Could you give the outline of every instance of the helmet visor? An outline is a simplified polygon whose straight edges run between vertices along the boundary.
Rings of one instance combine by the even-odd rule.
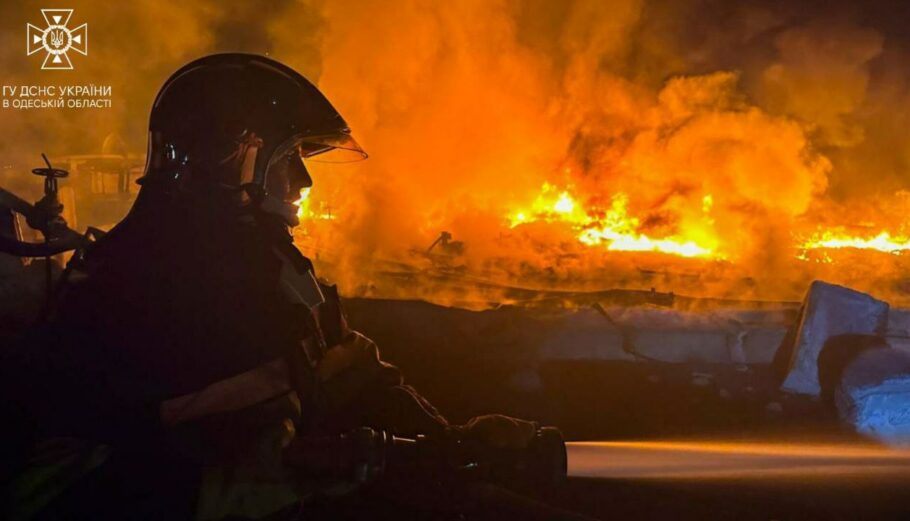
[[[327,163],[343,163],[361,161],[368,157],[366,153],[348,132],[340,132],[335,134],[311,136],[296,135],[286,141],[272,154],[273,160],[285,156],[295,150],[299,151],[300,157],[304,160]]]

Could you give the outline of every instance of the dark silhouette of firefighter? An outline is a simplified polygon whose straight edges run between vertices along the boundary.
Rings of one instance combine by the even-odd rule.
[[[428,402],[404,383],[398,369],[381,361],[374,342],[348,327],[335,289],[317,280],[311,262],[294,247],[288,228],[297,225],[295,200],[312,182],[305,165],[308,158],[334,159],[366,158],[342,117],[311,82],[281,63],[256,55],[226,54],[202,57],[178,70],[162,87],[151,110],[147,166],[136,202],[126,217],[76,261],[57,304],[55,316],[29,339],[30,350],[17,365],[22,424],[29,424],[32,443],[13,485],[13,511],[21,519],[293,519],[315,490],[348,491],[351,484],[308,481],[305,467],[288,460],[285,449],[303,435],[338,433],[365,426],[408,434],[444,435],[455,431],[495,447],[517,447],[526,444],[535,433],[535,424],[500,416],[479,417],[465,426],[451,426]]]

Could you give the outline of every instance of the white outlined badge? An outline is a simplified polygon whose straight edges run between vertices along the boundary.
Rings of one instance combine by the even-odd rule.
[[[40,28],[32,24],[27,23],[27,55],[31,55],[41,50],[47,53],[41,68],[45,70],[72,70],[73,66],[67,53],[71,50],[87,56],[88,48],[88,28],[86,23],[70,30],[67,26],[74,9],[41,9],[42,14],[47,24],[46,28]]]

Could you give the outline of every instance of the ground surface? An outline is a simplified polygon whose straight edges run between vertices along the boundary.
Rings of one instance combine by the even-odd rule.
[[[557,503],[601,519],[772,520],[821,520],[906,519],[910,510],[906,490],[907,474],[859,480],[844,476],[812,480],[782,479],[752,480],[648,481],[581,479],[572,480],[559,495]]]

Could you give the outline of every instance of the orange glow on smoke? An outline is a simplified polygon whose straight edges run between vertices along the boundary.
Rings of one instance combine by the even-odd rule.
[[[905,147],[886,138],[900,125],[884,125],[904,102],[866,106],[870,62],[882,53],[883,39],[864,27],[799,24],[749,37],[769,45],[754,63],[702,62],[704,48],[691,53],[663,35],[666,27],[648,24],[639,2],[570,2],[566,3],[454,2],[430,11],[415,4],[390,12],[382,2],[366,2],[353,12],[344,3],[326,2],[321,16],[328,22],[321,38],[318,85],[346,119],[371,158],[347,165],[311,165],[317,191],[303,199],[298,244],[318,259],[320,273],[358,295],[422,298],[445,303],[509,301],[489,288],[590,291],[612,288],[644,289],[740,299],[800,300],[809,281],[819,278],[865,290],[893,301],[910,300],[910,286],[894,285],[910,271],[910,238],[901,220],[910,210],[910,194],[901,195]],[[298,58],[298,29],[289,23],[283,52]]]

